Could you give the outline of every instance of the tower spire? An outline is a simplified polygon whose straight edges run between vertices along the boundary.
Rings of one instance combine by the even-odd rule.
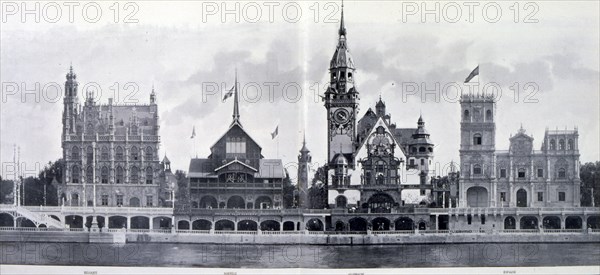
[[[233,115],[232,114],[233,120],[232,125],[236,123],[240,125],[241,127],[241,124],[239,120],[240,116],[239,112],[238,95],[238,84],[237,71],[237,67],[235,70],[234,98],[234,102]]]
[[[340,36],[346,36],[346,31],[344,23],[344,12],[343,8],[344,8],[343,0],[342,0],[341,11],[341,16],[340,27],[339,32],[338,32]]]

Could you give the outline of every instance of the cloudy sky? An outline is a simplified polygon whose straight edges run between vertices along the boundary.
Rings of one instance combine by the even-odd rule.
[[[286,164],[295,162],[304,131],[315,162],[323,163],[326,157],[326,112],[317,95],[323,93],[330,59],[335,49],[340,10],[338,5],[307,1],[288,5],[248,2],[231,2],[153,2],[116,7],[104,2],[98,4],[102,14],[95,14],[94,7],[75,6],[71,15],[67,6],[40,6],[40,19],[20,13],[20,6],[3,7],[0,37],[0,74],[2,85],[0,152],[3,176],[12,159],[13,143],[21,146],[21,158],[32,170],[35,162],[44,163],[61,157],[60,144],[62,101],[56,94],[56,83],[62,87],[71,62],[80,81],[80,97],[84,94],[83,87],[100,87],[98,101],[104,103],[118,91],[120,102],[146,104],[153,84],[158,96],[162,140],[161,155],[167,154],[177,169],[187,170],[190,156],[206,157],[212,144],[226,131],[231,119],[232,101],[221,102],[222,93],[232,86],[236,67],[242,88],[241,119],[245,129],[263,146],[263,155],[268,158],[282,158]],[[508,138],[522,125],[534,137],[535,147],[539,150],[545,129],[579,129],[581,162],[599,160],[599,7],[596,1],[547,1],[531,5],[499,2],[498,6],[474,6],[471,15],[467,5],[449,6],[447,2],[439,2],[439,14],[422,15],[422,2],[346,2],[344,11],[349,46],[358,70],[355,77],[360,95],[360,116],[382,96],[397,127],[414,127],[421,112],[437,148],[436,161],[442,164],[458,160],[460,112],[455,89],[476,65],[480,65],[480,77],[473,80],[483,85],[490,82],[498,83],[502,93],[497,108],[497,149],[508,149]],[[196,152],[190,136],[194,125],[197,133]],[[272,140],[270,134],[279,125],[279,139]],[[428,1],[425,8],[434,9],[436,2]],[[424,98],[423,90],[435,90]],[[228,15],[223,9],[235,10]]]

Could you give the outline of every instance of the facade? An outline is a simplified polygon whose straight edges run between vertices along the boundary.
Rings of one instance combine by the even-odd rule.
[[[356,67],[348,48],[346,30],[342,11],[337,48],[330,62],[330,84],[324,95],[324,105],[327,110],[328,130],[328,160],[327,165],[328,205],[333,208],[353,208],[362,211],[389,212],[393,208],[403,206],[402,189],[420,189],[423,196],[429,195],[430,186],[428,183],[433,172],[430,167],[432,163],[434,146],[426,129],[424,119],[420,117],[416,128],[397,128],[395,123],[391,123],[391,116],[386,111],[386,106],[380,97],[373,111],[370,107],[363,117],[357,120],[359,93],[356,87]],[[405,174],[416,175],[416,181],[402,180]]]
[[[534,139],[521,127],[516,134],[510,138],[509,150],[499,151],[495,149],[495,100],[490,97],[474,95],[466,95],[461,100],[462,119],[461,126],[461,145],[460,150],[461,164],[460,207],[575,207],[580,205],[580,193],[578,137],[578,130],[546,130],[540,150],[535,150],[533,143]]]
[[[66,76],[64,100],[62,142],[64,169],[62,184],[58,189],[59,197],[64,205],[75,206],[133,206],[154,207],[164,205],[169,198],[161,190],[170,171],[165,170],[165,164],[159,161],[158,152],[160,141],[157,104],[154,89],[150,95],[150,103],[142,105],[124,105],[114,104],[112,98],[105,104],[97,104],[94,100],[94,93],[87,93],[83,107],[79,102],[77,77],[72,67]]]
[[[188,173],[190,188],[191,209],[215,209],[219,208],[238,209],[268,209],[281,208],[283,204],[282,198],[283,182],[285,175],[281,159],[265,159],[261,153],[262,149],[246,131],[241,124],[238,106],[237,76],[234,95],[234,103],[233,120],[226,132],[217,141],[211,148],[211,154],[206,158],[195,158],[191,160]]]

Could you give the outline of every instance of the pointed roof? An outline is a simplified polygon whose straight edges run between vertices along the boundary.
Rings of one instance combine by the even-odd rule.
[[[330,69],[337,68],[350,68],[354,69],[355,68],[352,57],[346,43],[346,37],[347,33],[344,22],[343,9],[343,3],[342,6],[342,11],[341,15],[340,28],[338,32],[339,36],[338,40],[338,44],[335,52],[331,60],[330,65]]]
[[[170,163],[170,161],[168,157],[166,156],[166,152],[165,155],[162,161],[164,163]]]
[[[382,100],[381,96],[380,94],[378,102],[376,103],[376,107],[385,107],[385,104]]]
[[[259,171],[255,168],[245,163],[240,161],[237,158],[232,161],[214,169],[215,172],[231,165],[232,164],[237,163],[241,165],[246,167],[255,172],[257,172]]]
[[[302,153],[306,152],[307,153],[311,151],[307,148],[306,143],[306,136],[304,133],[303,144],[303,145],[300,151]]]
[[[237,73],[237,69],[236,67],[235,74],[234,94],[234,100],[233,113],[232,118],[233,116],[233,120],[231,125],[237,124],[241,127],[240,117],[239,110],[239,106],[238,100],[239,102],[238,95],[238,82]]]
[[[342,0],[341,11],[341,16],[340,27],[338,33],[341,36],[345,36],[346,34],[346,29],[344,23],[344,12],[343,7],[344,9],[343,1],[344,0]]]

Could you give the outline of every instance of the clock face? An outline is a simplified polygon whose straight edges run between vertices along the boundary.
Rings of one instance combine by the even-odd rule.
[[[333,117],[335,121],[339,124],[346,124],[350,119],[350,113],[345,109],[338,109],[333,113]]]

